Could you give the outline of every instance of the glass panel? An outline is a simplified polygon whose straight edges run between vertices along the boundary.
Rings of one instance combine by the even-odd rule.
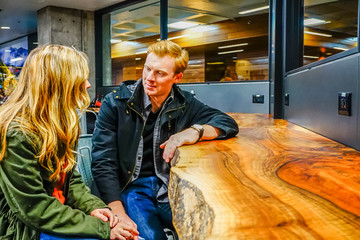
[[[194,82],[225,82],[241,80],[268,80],[268,1],[260,0],[204,0],[200,1],[186,0],[169,0],[168,19],[168,39],[177,43],[188,51],[190,56],[189,64],[181,83]],[[118,85],[125,80],[136,80],[141,78],[143,65],[145,61],[147,46],[160,39],[160,8],[159,1],[146,1],[111,13],[111,64],[112,70],[111,85]],[[262,8],[249,13],[242,11],[258,8]]]
[[[111,56],[112,78],[111,85],[118,85],[124,81],[141,79],[143,65],[145,61],[147,48],[151,44],[155,42],[160,36],[160,7],[158,1],[145,1],[143,2],[111,13]]]
[[[304,31],[304,65],[317,61],[338,53],[348,50],[357,46],[357,24],[358,0],[305,0]]]
[[[241,80],[268,80],[268,1],[254,0],[250,1],[238,0],[211,0],[205,1],[181,0],[169,0],[168,21],[169,33],[167,38],[177,43],[188,51],[190,56],[189,65],[185,73],[181,83],[198,82],[225,82]],[[253,12],[244,12],[248,10],[253,10]]]
[[[29,50],[28,43],[28,37],[23,37],[16,40],[0,45],[0,105],[4,102],[4,97],[10,94],[16,85],[20,73],[26,59],[28,55]]]

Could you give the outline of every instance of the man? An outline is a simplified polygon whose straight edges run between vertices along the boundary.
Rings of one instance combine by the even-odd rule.
[[[120,219],[128,224],[127,232],[133,233],[137,229],[141,237],[147,240],[159,240],[166,239],[163,229],[168,228],[173,229],[171,212],[167,192],[170,168],[169,162],[174,155],[176,149],[185,144],[194,144],[201,140],[206,140],[233,137],[238,133],[238,128],[236,123],[231,117],[220,111],[203,104],[187,92],[180,90],[176,85],[182,78],[188,62],[188,53],[176,44],[165,39],[149,46],[141,80],[129,85],[123,84],[115,91],[107,95],[102,103],[93,135],[92,166],[93,175],[101,197],[111,208]]]

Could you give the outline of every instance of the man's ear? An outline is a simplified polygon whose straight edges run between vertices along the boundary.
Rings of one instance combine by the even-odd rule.
[[[181,78],[182,80],[183,74],[181,71],[180,73],[179,73],[175,76],[174,83],[176,83],[180,82]]]

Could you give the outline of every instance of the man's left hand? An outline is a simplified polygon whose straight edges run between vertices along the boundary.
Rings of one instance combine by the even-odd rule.
[[[192,144],[196,143],[199,137],[199,132],[194,129],[190,128],[189,128],[173,135],[166,141],[160,145],[160,149],[164,149],[163,154],[163,158],[168,164],[173,157],[177,148],[183,145],[188,144]]]

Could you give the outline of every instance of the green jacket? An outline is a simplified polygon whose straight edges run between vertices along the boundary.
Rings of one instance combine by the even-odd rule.
[[[0,163],[0,240],[38,240],[41,232],[52,234],[57,234],[61,236],[87,237],[91,238],[110,239],[110,227],[108,222],[104,222],[97,218],[89,215],[94,209],[107,207],[100,199],[92,195],[88,187],[82,182],[80,174],[75,170],[70,171],[66,176],[64,187],[65,204],[60,203],[52,194],[54,189],[54,183],[49,181],[49,172],[41,166],[36,158],[37,152],[29,139],[19,130],[11,129],[7,135],[7,144],[5,157]]]

